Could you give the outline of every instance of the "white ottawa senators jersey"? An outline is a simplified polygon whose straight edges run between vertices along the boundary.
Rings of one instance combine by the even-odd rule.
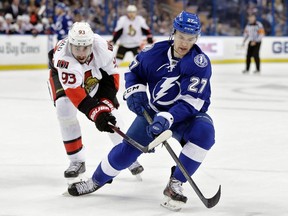
[[[140,45],[140,43],[142,40],[142,36],[143,36],[141,28],[145,29],[149,29],[148,25],[146,23],[145,19],[141,16],[136,16],[134,20],[130,20],[126,15],[120,17],[114,30],[114,32],[116,32],[123,28],[123,32],[119,39],[119,43],[125,47],[128,48],[132,48]]]
[[[98,87],[98,82],[102,79],[102,75],[100,71],[100,68],[105,71],[109,75],[118,74],[117,69],[116,61],[113,54],[113,47],[109,45],[107,41],[99,35],[95,34],[93,43],[92,52],[86,63],[82,64],[77,61],[73,56],[70,50],[68,38],[59,41],[55,48],[54,52],[54,67],[58,69],[59,79],[65,91],[70,88],[74,89],[78,87],[84,87],[87,93],[92,97],[96,94]]]

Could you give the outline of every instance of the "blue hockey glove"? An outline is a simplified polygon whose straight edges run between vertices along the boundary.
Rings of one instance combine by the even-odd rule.
[[[170,128],[173,123],[173,116],[168,112],[159,112],[154,118],[152,123],[148,126],[147,127],[147,134],[151,137],[153,138],[161,133],[166,130]]]
[[[124,93],[124,100],[126,100],[128,108],[133,112],[138,115],[143,116],[143,109],[144,109],[151,115],[155,114],[154,113],[154,112],[151,108],[148,103],[149,103],[148,98],[146,92],[146,86],[145,86],[141,84],[137,84],[128,88]]]
[[[131,95],[131,96],[127,98],[127,105],[129,109],[133,112],[138,115],[143,115],[142,107],[145,107],[148,103],[148,98],[146,92],[138,92]]]

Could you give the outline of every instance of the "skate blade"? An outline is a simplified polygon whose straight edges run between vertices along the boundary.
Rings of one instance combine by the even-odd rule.
[[[88,180],[88,179],[87,175],[86,177],[84,173],[80,174],[79,173],[78,177],[72,178],[65,178],[67,182],[68,187],[74,183],[75,183]],[[61,194],[64,196],[72,196],[68,193],[67,189],[66,191]]]
[[[66,179],[68,186],[72,185],[74,183],[88,180],[88,177],[84,176],[86,175],[82,173],[83,174],[79,174],[78,177],[72,178],[66,178]]]
[[[72,197],[71,196],[68,192],[69,191],[66,191],[62,193],[62,196]]]
[[[142,176],[139,174],[135,175],[135,176],[138,182],[139,181],[143,181]]]
[[[171,199],[170,197],[166,196],[165,196],[163,201],[160,205],[165,208],[170,210],[173,211],[177,212],[181,210],[183,205],[184,205],[184,203],[180,201],[176,201]]]

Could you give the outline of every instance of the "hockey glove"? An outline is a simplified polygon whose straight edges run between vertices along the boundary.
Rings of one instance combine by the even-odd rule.
[[[114,132],[111,128],[108,123],[110,122],[111,124],[115,125],[116,123],[116,118],[110,113],[104,112],[100,114],[99,115],[95,122],[96,126],[98,130],[104,132],[102,131],[107,132],[114,133]]]
[[[101,102],[101,103],[90,111],[89,116],[90,119],[95,122],[96,127],[98,130],[104,132],[102,131],[113,133],[115,132],[110,128],[109,123],[109,122],[114,125],[116,124],[116,119],[111,113],[111,109],[108,104],[107,106],[106,104]]]
[[[173,117],[169,112],[159,112],[154,118],[152,123],[148,126],[147,127],[147,134],[151,137],[153,138],[158,135],[164,131],[169,129],[173,123],[174,118]]]
[[[154,115],[155,113],[151,108],[148,103],[149,103],[148,98],[146,92],[146,86],[145,86],[141,84],[137,84],[128,88],[124,93],[124,100],[126,100],[128,108],[133,112],[138,115],[141,116],[143,116],[143,109],[145,109],[150,115]]]

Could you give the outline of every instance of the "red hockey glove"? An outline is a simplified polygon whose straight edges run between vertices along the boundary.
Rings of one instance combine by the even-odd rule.
[[[108,104],[107,106],[104,102],[104,101],[100,103],[89,112],[89,118],[93,121],[95,122],[96,127],[98,130],[104,132],[102,131],[113,133],[115,132],[110,128],[109,123],[109,122],[114,125],[116,124],[116,119],[111,113],[111,109]],[[112,104],[111,101],[110,103]]]

